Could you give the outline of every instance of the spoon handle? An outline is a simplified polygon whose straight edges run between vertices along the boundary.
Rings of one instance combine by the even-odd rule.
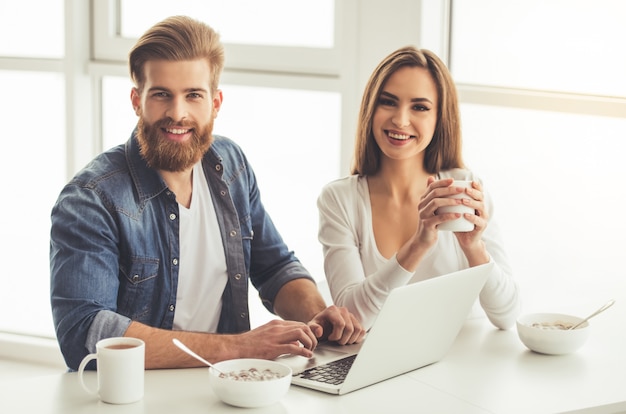
[[[610,307],[615,303],[615,299],[611,299],[605,304],[593,313],[578,323],[573,326],[569,328],[570,330],[575,329],[588,320],[593,317],[604,311]]]
[[[179,340],[177,338],[173,338],[173,343],[180,349],[189,355],[193,357],[202,362],[208,366],[214,369],[220,373],[224,373],[218,369],[212,364],[194,352]]]

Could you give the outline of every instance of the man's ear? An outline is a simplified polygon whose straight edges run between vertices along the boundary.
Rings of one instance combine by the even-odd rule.
[[[141,111],[141,95],[139,91],[135,86],[131,90],[131,101],[134,111],[135,112],[137,116],[139,116]]]
[[[214,95],[213,96],[213,116],[216,117],[221,107],[223,100],[223,96],[222,91],[218,89]]]

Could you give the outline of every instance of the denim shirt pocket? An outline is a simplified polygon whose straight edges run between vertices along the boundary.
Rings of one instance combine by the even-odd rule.
[[[250,269],[250,257],[252,249],[252,244],[254,237],[254,232],[252,226],[252,221],[250,215],[246,215],[240,221],[240,229],[242,242],[242,246],[244,258],[246,269]]]
[[[120,266],[120,283],[118,297],[118,313],[125,315],[133,320],[141,322],[146,322],[151,313],[151,308],[154,303],[158,303],[158,290],[157,285],[159,265],[159,259],[155,258],[137,257],[131,257],[131,263],[127,266]]]
[[[243,240],[251,242],[253,240],[254,236],[254,232],[252,228],[251,216],[249,215],[248,215],[243,218],[240,223],[241,225],[241,232],[242,238]]]

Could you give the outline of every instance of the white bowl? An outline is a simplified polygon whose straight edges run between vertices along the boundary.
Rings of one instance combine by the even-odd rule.
[[[213,368],[209,368],[209,382],[216,395],[224,402],[231,405],[241,407],[262,407],[277,403],[287,392],[291,382],[292,374],[291,367],[275,361],[259,359],[233,359],[214,364],[216,368],[225,373],[233,373],[238,379],[233,379],[222,375]],[[248,373],[252,368],[260,372],[268,370],[275,374],[276,378],[263,380],[259,379],[243,380],[239,374],[243,371]]]
[[[569,330],[556,327],[559,323],[569,326],[579,323],[583,319],[575,316],[555,313],[535,313],[525,315],[519,318],[516,324],[519,337],[526,347],[533,351],[544,354],[559,355],[571,353],[579,349],[587,340],[589,333],[589,323],[585,322],[576,329]]]

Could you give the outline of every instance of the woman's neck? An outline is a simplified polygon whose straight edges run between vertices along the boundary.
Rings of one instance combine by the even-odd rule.
[[[368,184],[370,187],[370,193],[374,193],[380,196],[386,197],[401,203],[408,201],[412,203],[420,199],[424,193],[427,186],[427,180],[430,175],[424,170],[423,165],[412,162],[388,162],[382,164],[380,169],[375,175],[368,177]]]

